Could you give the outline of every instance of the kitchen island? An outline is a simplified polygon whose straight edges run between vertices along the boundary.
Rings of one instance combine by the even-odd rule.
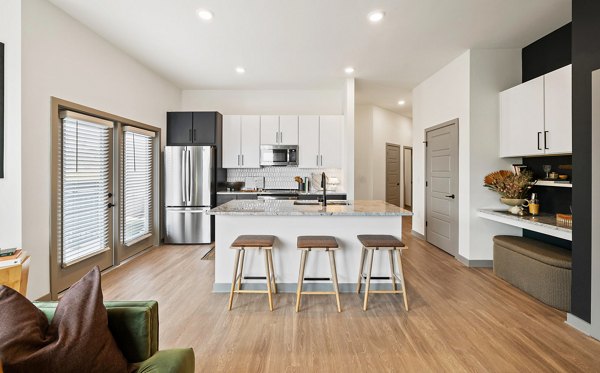
[[[277,236],[273,253],[276,279],[279,292],[295,292],[300,262],[300,252],[296,247],[296,238],[301,235],[328,235],[336,237],[341,248],[336,252],[337,271],[341,292],[353,292],[358,277],[361,246],[356,237],[360,234],[391,234],[401,239],[403,216],[411,216],[411,212],[382,201],[348,201],[346,205],[341,201],[332,201],[326,207],[306,201],[297,202],[284,200],[234,200],[210,210],[209,214],[215,215],[215,280],[213,288],[214,292],[229,292],[232,277],[235,251],[229,248],[237,236],[245,234],[262,234]],[[305,278],[330,278],[329,263],[325,253],[315,252],[309,255],[306,266]],[[250,252],[245,256],[244,277],[265,277],[264,257],[257,252]],[[373,277],[389,277],[390,268],[387,255],[375,255],[373,263]],[[304,289],[311,290],[330,289],[329,281],[307,281]],[[264,281],[245,280],[246,288],[264,288]],[[380,281],[372,279],[372,286],[376,289]]]

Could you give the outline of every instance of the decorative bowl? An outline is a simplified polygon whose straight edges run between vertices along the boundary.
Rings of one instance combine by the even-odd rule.
[[[520,206],[524,204],[526,200],[524,199],[514,199],[502,197],[501,196],[500,201],[504,204],[510,206]]]

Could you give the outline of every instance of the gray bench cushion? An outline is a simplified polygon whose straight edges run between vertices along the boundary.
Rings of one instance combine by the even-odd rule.
[[[516,252],[546,264],[561,268],[571,269],[572,267],[571,251],[564,249],[529,238],[514,236],[499,235],[493,238],[495,244]]]

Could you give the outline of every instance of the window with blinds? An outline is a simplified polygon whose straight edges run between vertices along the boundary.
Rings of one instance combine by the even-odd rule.
[[[122,236],[124,244],[128,246],[147,238],[152,234],[153,220],[152,216],[153,194],[152,188],[153,180],[153,144],[154,132],[147,131],[133,127],[124,127],[123,160],[123,178],[122,189],[123,203]]]
[[[110,249],[110,211],[109,207],[111,186],[111,159],[112,123],[104,120],[66,111],[61,113],[62,127],[60,158],[60,185],[59,242],[61,261],[63,268],[76,263]]]

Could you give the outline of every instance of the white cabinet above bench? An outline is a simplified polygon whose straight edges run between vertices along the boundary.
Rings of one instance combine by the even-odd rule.
[[[500,93],[500,111],[499,152],[500,157],[515,157],[560,154],[568,154],[572,152],[572,132],[571,65],[569,65],[545,75],[524,83]]]

